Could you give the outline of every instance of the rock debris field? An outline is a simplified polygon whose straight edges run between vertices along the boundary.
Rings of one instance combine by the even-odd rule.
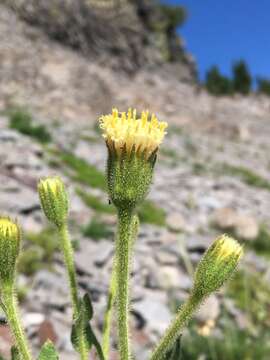
[[[76,359],[70,341],[71,310],[64,268],[54,229],[50,228],[40,210],[36,186],[40,176],[60,175],[67,186],[70,196],[70,229],[74,245],[80,291],[90,293],[94,306],[94,324],[100,336],[113,257],[113,233],[115,229],[115,213],[106,196],[104,172],[106,164],[106,149],[98,128],[98,116],[116,106],[123,110],[130,106],[155,112],[159,118],[169,122],[168,133],[159,153],[153,184],[147,202],[141,209],[141,227],[135,247],[132,269],[131,304],[132,338],[136,358],[144,360],[169,323],[177,307],[186,297],[192,285],[192,272],[205,249],[219,234],[230,233],[245,245],[245,256],[239,272],[248,278],[256,276],[263,283],[264,293],[270,294],[270,274],[269,265],[270,241],[269,219],[270,209],[270,144],[269,99],[261,97],[212,98],[203,91],[160,74],[142,70],[133,78],[105,69],[70,50],[50,40],[40,31],[25,24],[3,7],[0,14],[0,212],[18,219],[24,231],[23,254],[19,263],[18,287],[24,325],[36,352],[47,336],[55,342],[63,359]],[[207,300],[196,317],[196,332],[206,335],[220,336],[224,310],[239,329],[253,328],[255,337],[259,332],[255,318],[242,304],[230,284]],[[41,126],[50,134],[51,140],[44,144],[10,124],[14,111],[20,114],[27,112],[31,119],[31,126]],[[0,354],[7,357],[12,340],[7,326],[0,325]],[[261,322],[269,325],[269,313]],[[118,359],[113,351],[110,359]],[[269,297],[263,304],[269,306]]]

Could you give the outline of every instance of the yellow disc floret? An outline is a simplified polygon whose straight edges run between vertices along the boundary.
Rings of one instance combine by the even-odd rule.
[[[20,233],[20,231],[17,224],[9,219],[10,218],[3,217],[5,218],[0,218],[0,236],[2,237],[6,237],[8,238],[10,236],[17,238],[19,237]]]
[[[1,287],[4,283],[12,286],[15,279],[15,275],[16,263],[20,250],[21,234],[20,228],[16,222],[7,217],[0,217],[0,294],[1,292]]]
[[[166,133],[165,130],[168,126],[166,122],[162,122],[158,121],[154,113],[149,120],[149,112],[146,111],[142,112],[141,117],[137,118],[136,110],[130,109],[126,112],[119,113],[117,109],[113,109],[111,114],[102,116],[100,119],[100,126],[103,131],[103,135],[110,149],[115,149],[118,154],[125,148],[128,154],[133,150],[138,154],[145,153],[147,158],[157,149],[162,142]]]
[[[62,183],[60,179],[61,178],[55,177],[48,177],[39,181],[39,187],[44,187],[47,191],[51,190],[54,195],[56,195],[59,189],[60,188],[62,187]]]
[[[225,259],[231,256],[235,256],[239,258],[241,257],[243,253],[243,249],[242,248],[237,241],[232,238],[227,236],[228,235],[223,235],[218,239],[216,248],[218,259],[226,260]]]

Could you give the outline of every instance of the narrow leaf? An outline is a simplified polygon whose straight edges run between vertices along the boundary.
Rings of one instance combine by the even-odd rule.
[[[72,344],[74,349],[78,352],[80,352],[80,338],[84,332],[82,332],[81,318],[79,318],[73,323],[72,327],[71,336],[71,342]],[[90,347],[88,346],[89,350],[91,347],[90,345]],[[84,334],[83,336],[85,336]]]
[[[94,333],[90,324],[90,320],[92,319],[93,315],[93,309],[89,295],[85,294],[80,304],[80,313],[78,318],[74,322],[72,327],[71,336],[71,341],[75,350],[78,352],[80,351],[80,340],[83,335],[84,341],[87,346],[88,350],[90,350],[94,344],[100,360],[104,360],[103,352],[101,346]]]
[[[55,348],[52,342],[51,341],[47,341],[43,346],[39,355],[38,360],[59,360],[59,356],[55,349]]]
[[[95,347],[95,348],[100,360],[105,360],[105,359],[102,348],[94,333],[92,332],[92,338],[93,344]],[[90,330],[92,331],[92,329]]]
[[[88,294],[86,293],[83,298],[82,303],[82,304],[84,308],[85,314],[85,320],[90,321],[92,319],[93,315],[93,307],[91,301],[91,300]]]

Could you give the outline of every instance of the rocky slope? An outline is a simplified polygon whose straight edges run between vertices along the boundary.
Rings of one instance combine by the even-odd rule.
[[[50,37],[79,51],[89,59],[98,61],[105,66],[129,73],[134,73],[143,68],[150,68],[157,71],[170,61],[171,66],[166,70],[172,76],[185,81],[195,81],[196,75],[196,67],[191,55],[186,54],[179,37],[176,33],[176,25],[184,16],[184,12],[175,8],[174,11],[169,11],[152,0],[107,0],[103,1],[89,0],[72,1],[68,0],[54,0],[50,1],[38,0],[29,1],[5,0],[6,5],[15,10],[18,15],[29,23],[42,29]]]
[[[240,302],[243,289],[242,282],[233,281],[235,292],[230,286],[208,301],[198,316],[198,332],[219,337],[224,327],[224,310],[237,329],[251,329],[251,339],[262,338],[269,323],[269,261],[267,257],[270,239],[268,225],[270,208],[269,141],[270,127],[269,118],[270,100],[254,96],[216,99],[189,84],[185,84],[167,75],[166,63],[159,72],[146,68],[139,69],[131,76],[103,66],[99,60],[91,61],[80,53],[49,39],[42,29],[30,26],[8,8],[0,5],[0,212],[17,217],[23,227],[25,235],[24,250],[26,254],[20,266],[19,284],[22,300],[23,320],[34,345],[38,347],[47,336],[54,340],[64,359],[74,359],[69,338],[71,312],[61,255],[55,250],[51,255],[49,243],[55,248],[56,238],[41,214],[35,186],[39,178],[51,174],[60,174],[68,186],[71,198],[71,233],[77,244],[76,260],[81,290],[91,294],[95,307],[95,323],[97,330],[101,327],[113,254],[112,233],[115,223],[115,217],[107,203],[102,173],[106,159],[106,149],[96,128],[98,116],[116,106],[123,110],[132,105],[140,110],[147,108],[169,122],[168,135],[159,157],[153,187],[149,196],[153,217],[145,216],[135,249],[132,279],[132,326],[137,359],[146,359],[149,347],[156,341],[168,323],[177,304],[185,299],[191,286],[191,274],[204,249],[221,232],[233,233],[246,245],[246,254],[241,269],[245,275],[244,279],[252,288],[244,288],[245,294],[251,292],[248,308]],[[51,134],[52,140],[46,146],[10,127],[11,109],[21,106],[19,112],[20,116],[28,111],[32,117],[33,127],[40,123]],[[11,340],[7,327],[0,326],[0,353],[6,354]],[[106,228],[108,232],[98,232],[96,228]],[[262,304],[257,312],[257,303]]]

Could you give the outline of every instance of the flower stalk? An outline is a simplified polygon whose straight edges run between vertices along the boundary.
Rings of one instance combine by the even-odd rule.
[[[110,333],[112,320],[113,308],[115,302],[117,291],[117,280],[116,276],[117,266],[116,268],[117,260],[117,254],[116,254],[113,262],[113,266],[107,303],[107,306],[104,319],[103,338],[102,346],[105,360],[109,360],[110,346]],[[132,216],[131,232],[132,230],[131,237],[129,240],[129,261],[131,261],[132,257],[133,246],[136,239],[139,227],[139,220],[137,215]],[[117,235],[118,237],[118,232]]]
[[[76,273],[74,261],[74,257],[72,245],[70,240],[69,235],[67,224],[63,224],[59,229],[59,233],[61,246],[60,246],[62,250],[65,264],[67,271],[70,291],[72,303],[74,311],[74,316],[78,318],[79,312],[79,307],[80,309],[79,302],[78,290],[77,286]]]
[[[67,223],[68,209],[68,196],[64,185],[61,179],[57,177],[49,177],[39,181],[38,188],[41,204],[44,212],[49,221],[54,223],[59,233],[60,241],[60,247],[62,251],[67,272],[72,303],[73,311],[73,318],[75,322],[79,318],[81,309],[76,274],[73,249],[69,235]],[[78,350],[80,354],[81,360],[88,360],[89,347],[87,346],[87,342],[84,331],[84,324],[81,322],[80,328],[78,332]]]
[[[16,342],[16,345],[23,360],[31,360],[32,358],[31,353],[29,349],[28,343],[21,321],[19,314],[17,303],[17,297],[15,289],[9,286],[5,286],[7,287],[3,290],[2,299],[3,305],[3,309],[6,315]]]
[[[137,208],[145,198],[149,190],[152,179],[158,148],[162,141],[166,133],[167,123],[158,121],[154,114],[149,120],[149,112],[142,112],[141,117],[137,117],[136,110],[129,109],[127,113],[125,112],[119,113],[117,109],[113,109],[111,114],[105,115],[100,118],[100,126],[103,131],[103,137],[105,138],[108,151],[107,173],[108,191],[111,200],[117,210],[118,218],[118,228],[116,240],[115,263],[115,284],[112,278],[112,286],[116,288],[117,312],[117,320],[119,340],[119,348],[120,360],[130,360],[131,354],[129,343],[129,325],[128,321],[129,309],[129,272],[131,252],[131,248],[137,232],[138,224],[136,213]],[[108,352],[108,334],[106,331],[105,346],[106,352]],[[109,312],[109,321],[111,316]],[[108,322],[108,318],[104,319]]]
[[[119,347],[120,359],[127,360],[131,358],[129,340],[129,282],[130,254],[131,244],[133,237],[133,228],[134,214],[132,210],[128,209],[119,209],[118,214],[118,230],[116,242],[116,270],[117,292],[118,325],[119,343]]]
[[[172,347],[179,336],[181,332],[184,327],[188,322],[196,310],[199,306],[202,300],[195,297],[192,294],[188,299],[180,308],[175,318],[170,325],[162,339],[152,354],[149,360],[159,360],[166,359],[166,355],[168,351]]]
[[[65,264],[67,271],[70,291],[73,309],[73,316],[76,320],[80,315],[80,302],[78,292],[78,287],[76,277],[76,272],[74,260],[73,248],[70,239],[67,224],[63,223],[59,228],[60,241],[64,259]],[[79,332],[79,340],[78,338],[79,345],[79,349],[81,360],[87,360],[89,351],[86,342],[85,338],[84,329],[82,325]]]
[[[16,342],[16,345],[20,353],[23,360],[31,360],[31,354],[26,336],[22,326],[17,305],[17,297],[15,285],[16,271],[17,260],[20,252],[21,236],[21,231],[17,223],[8,218],[2,217],[0,220],[0,292],[1,298],[0,304],[7,317],[9,323]]]
[[[215,240],[211,246],[207,250],[197,267],[194,278],[194,284],[189,298],[180,308],[177,315],[168,328],[165,334],[150,357],[150,360],[161,360],[166,358],[167,352],[171,349],[182,330],[197,309],[207,296],[216,291],[231,277],[237,266],[243,254],[243,250],[237,241],[225,235],[223,235]]]

